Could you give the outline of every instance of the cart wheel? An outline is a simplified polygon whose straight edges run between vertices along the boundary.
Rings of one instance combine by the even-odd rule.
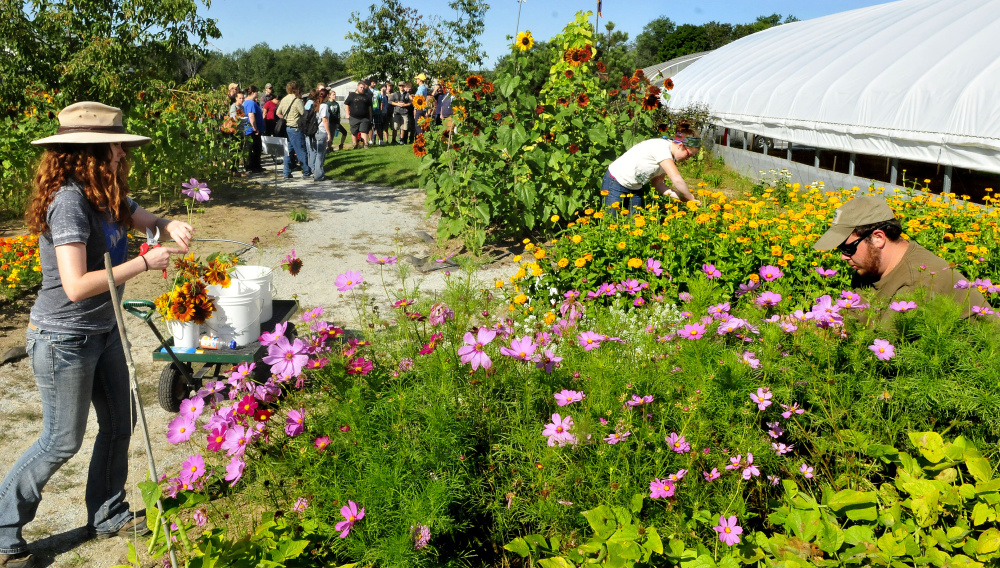
[[[158,392],[158,397],[161,407],[168,412],[175,413],[179,411],[181,402],[189,395],[188,388],[185,382],[183,375],[174,363],[170,363],[162,370],[159,383]]]

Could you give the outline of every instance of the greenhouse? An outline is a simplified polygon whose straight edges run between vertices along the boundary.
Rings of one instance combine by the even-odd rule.
[[[669,103],[674,109],[702,103],[712,112],[717,153],[743,172],[787,168],[801,181],[816,179],[840,185],[866,185],[871,181],[901,184],[906,179],[929,179],[932,190],[977,196],[1000,181],[1000,113],[993,97],[1000,87],[1000,2],[985,0],[904,0],[775,27],[749,36],[707,54],[672,77],[675,84]]]

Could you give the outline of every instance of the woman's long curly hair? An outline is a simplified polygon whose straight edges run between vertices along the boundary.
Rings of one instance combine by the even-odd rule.
[[[127,150],[116,171],[111,170],[112,151],[110,144],[62,144],[48,147],[42,156],[33,181],[34,193],[26,215],[27,226],[32,233],[39,235],[48,232],[47,213],[57,191],[70,179],[74,179],[82,185],[86,198],[95,210],[107,213],[111,219],[130,230],[133,226],[127,199],[129,188],[127,180],[130,168]]]

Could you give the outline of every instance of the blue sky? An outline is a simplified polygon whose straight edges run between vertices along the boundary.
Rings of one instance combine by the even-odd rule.
[[[353,2],[306,0],[266,3],[260,0],[214,0],[210,9],[201,8],[201,14],[217,19],[223,37],[210,46],[226,52],[248,47],[263,41],[276,48],[288,44],[310,44],[320,50],[327,47],[338,52],[350,50],[352,44],[345,39],[350,11],[366,13],[373,0],[357,0]],[[701,24],[712,20],[730,23],[752,22],[757,16],[778,13],[784,16],[791,14],[802,20],[815,18],[834,13],[884,3],[880,0],[736,0],[711,0],[682,2],[619,0],[604,0],[601,30],[606,20],[614,21],[618,30],[626,31],[633,39],[649,20],[664,14],[678,24]],[[488,0],[490,5],[481,40],[489,56],[489,66],[509,49],[506,36],[514,34],[520,6],[520,30],[529,29],[537,39],[547,39],[559,32],[581,10],[596,10],[596,0],[529,0],[519,5],[517,0]],[[438,15],[444,18],[452,17],[447,0],[402,0],[403,4],[417,9],[424,16]]]

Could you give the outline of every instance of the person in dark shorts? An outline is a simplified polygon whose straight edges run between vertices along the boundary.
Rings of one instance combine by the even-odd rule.
[[[409,132],[412,128],[412,98],[409,93],[409,84],[404,82],[399,84],[399,92],[391,94],[390,103],[394,108],[393,113],[393,126],[394,132],[399,130],[399,135],[398,139],[400,144],[408,143],[407,142]]]
[[[348,133],[341,123],[341,118],[340,105],[336,98],[336,93],[331,89],[328,94],[329,116],[329,122],[331,130],[329,133],[329,147],[331,151],[333,147],[333,139],[339,131],[341,137],[338,150],[343,150],[346,137]]]
[[[358,83],[356,91],[349,94],[345,101],[345,106],[352,136],[355,136],[355,147],[357,149],[359,137],[366,149],[370,141],[369,134],[372,127],[372,98],[366,83],[363,81]]]

